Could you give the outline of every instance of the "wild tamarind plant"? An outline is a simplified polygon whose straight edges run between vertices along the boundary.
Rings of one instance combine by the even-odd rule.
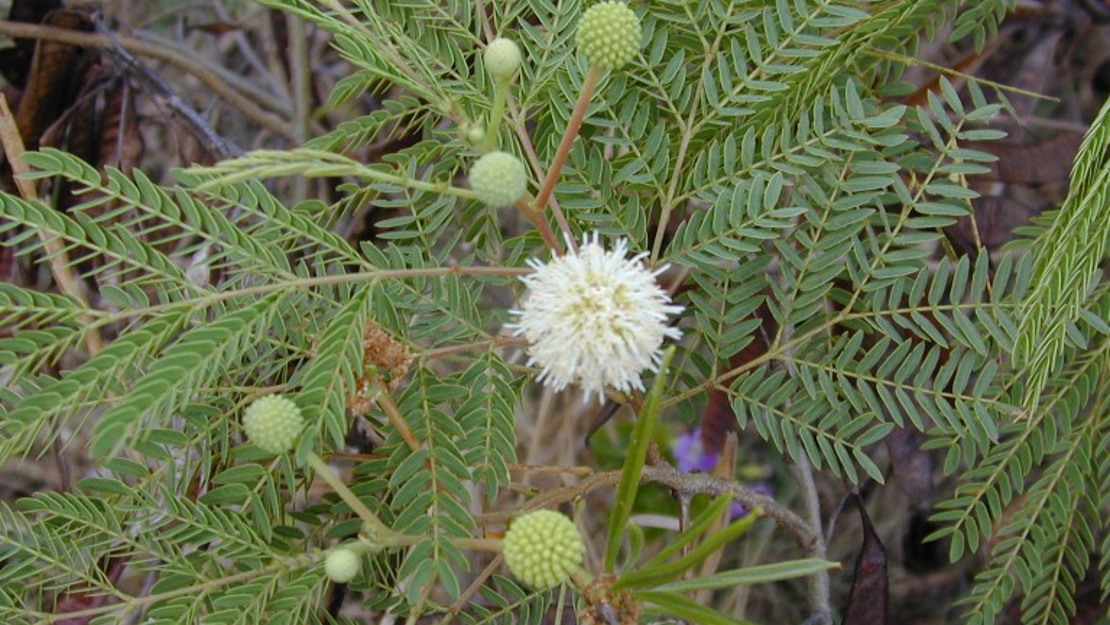
[[[451,623],[636,622],[746,623],[744,607],[720,599],[738,585],[781,583],[783,622],[833,623],[853,573],[827,558],[834,505],[819,499],[816,484],[878,488],[893,472],[882,444],[896,427],[920,431],[954,485],[933,506],[933,521],[953,560],[979,554],[983,564],[955,609],[970,623],[991,623],[1015,600],[1026,623],[1063,623],[1073,611],[1077,584],[1092,568],[1110,590],[1110,448],[1110,287],[1100,279],[1110,236],[1110,106],[1094,121],[1076,159],[1068,199],[1009,248],[956,252],[945,228],[973,215],[969,179],[994,159],[981,145],[1002,135],[987,124],[1004,113],[1005,91],[962,75],[959,89],[943,75],[920,107],[897,103],[899,75],[938,32],[980,47],[1007,10],[1004,0],[546,1],[259,0],[326,30],[353,70],[330,95],[336,107],[369,91],[390,96],[382,108],[288,151],[263,151],[176,172],[176,182],[162,187],[141,171],[101,170],[53,148],[22,155],[33,180],[67,181],[81,203],[63,213],[40,197],[0,196],[0,232],[18,255],[75,275],[96,297],[0,285],[0,316],[14,334],[1,340],[0,461],[31,464],[55,445],[91,459],[75,488],[0,504],[0,622],[8,623],[309,623],[398,621]],[[771,497],[742,483],[722,459],[710,473],[679,472],[667,457],[667,433],[689,429],[708,410],[725,411],[746,442],[766,448],[786,475]],[[297,177],[339,179],[343,200],[283,203],[282,181]],[[355,245],[333,227],[367,205],[385,213],[374,241]],[[371,163],[351,156],[378,138],[416,132],[420,140]],[[611,464],[585,446],[588,436],[616,441],[620,456]],[[789,542],[769,560],[744,546],[774,536]],[[648,528],[641,510],[682,521]],[[645,507],[662,495],[680,502],[664,512]]]

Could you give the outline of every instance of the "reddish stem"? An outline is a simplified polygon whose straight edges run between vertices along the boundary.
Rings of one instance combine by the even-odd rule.
[[[537,217],[542,217],[562,168],[566,161],[574,141],[577,136],[600,77],[602,71],[596,67],[591,67],[586,75],[577,101],[560,144],[543,183],[533,205],[533,211]],[[560,210],[554,208],[553,213],[560,228],[570,243],[572,249],[577,250],[577,245],[573,238],[566,218]]]

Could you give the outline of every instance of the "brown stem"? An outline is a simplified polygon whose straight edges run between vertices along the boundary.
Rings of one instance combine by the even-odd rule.
[[[14,118],[9,108],[6,98],[0,93],[0,141],[11,168],[16,185],[23,199],[30,201],[37,199],[37,191],[34,180],[24,175],[30,173],[23,159],[25,148]],[[85,308],[90,308],[85,295],[84,285],[70,267],[68,255],[59,237],[44,230],[39,230],[38,234],[47,253],[52,274],[61,292],[72,297],[82,304]],[[94,355],[104,348],[104,341],[90,316],[83,315],[82,319],[88,324],[89,328],[86,338],[86,344],[90,355]]]
[[[447,625],[454,622],[459,612],[470,603],[472,597],[492,575],[502,563],[502,557],[499,553],[477,576],[473,581],[450,607],[447,611],[442,620],[439,621],[439,625]]]
[[[290,85],[293,96],[293,110],[291,124],[295,143],[299,146],[307,142],[309,138],[312,109],[311,87],[312,71],[308,48],[309,34],[305,21],[299,17],[290,14],[287,18],[289,33],[289,63]],[[296,176],[293,180],[292,196],[294,204],[299,204],[308,198],[308,177]]]
[[[707,474],[681,472],[667,464],[644,467],[642,480],[662,484],[684,493],[701,493],[713,496],[727,494],[749,509],[760,507],[772,518],[789,531],[794,534],[800,545],[808,552],[812,552],[820,539],[810,524],[790,510],[770,497],[753,491],[734,481],[716,478]],[[554,489],[543,493],[530,500],[515,510],[483,514],[476,517],[477,522],[482,525],[502,523],[521,513],[576,499],[598,489],[616,486],[621,478],[621,471],[609,471],[588,476],[576,485]]]
[[[516,206],[529,220],[537,230],[543,239],[546,245],[558,255],[562,255],[565,251],[548,223],[541,213],[538,212],[528,203],[527,199],[521,199],[517,201]],[[568,238],[573,244],[573,240],[568,236]]]
[[[586,75],[577,101],[555,156],[550,165],[547,174],[533,205],[534,212],[539,215],[543,214],[547,206],[555,185],[568,156],[574,141],[578,134],[601,74],[600,67],[591,67]],[[561,211],[555,210],[553,213],[560,228],[568,239],[573,250],[578,248],[572,236],[569,225]]]

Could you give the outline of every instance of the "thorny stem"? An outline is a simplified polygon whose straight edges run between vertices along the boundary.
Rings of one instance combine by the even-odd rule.
[[[591,66],[584,79],[579,96],[563,136],[548,170],[547,174],[533,205],[534,212],[542,217],[561,171],[568,157],[572,146],[578,134],[601,75],[601,69],[595,66]],[[560,228],[569,241],[573,249],[577,249],[569,225],[561,211],[553,210],[553,213]]]

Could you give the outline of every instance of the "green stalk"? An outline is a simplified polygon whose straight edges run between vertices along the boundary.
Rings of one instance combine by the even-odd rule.
[[[665,385],[669,364],[675,353],[675,349],[672,345],[665,351],[657,375],[634,425],[629,451],[624,463],[622,474],[609,522],[606,554],[604,570],[610,574],[614,569],[622,540],[624,529],[628,522],[640,482],[648,448],[651,441],[660,410],[660,402]]]
[[[375,535],[386,541],[393,536],[394,532],[381,521],[348,487],[332,468],[315,453],[310,451],[306,457],[308,463],[329,485],[352,510],[368,525],[373,529]]]
[[[491,151],[496,147],[497,139],[506,103],[509,90],[511,86],[512,78],[510,76],[495,79],[495,86],[493,102],[489,121],[483,146],[483,152],[487,152]]]

